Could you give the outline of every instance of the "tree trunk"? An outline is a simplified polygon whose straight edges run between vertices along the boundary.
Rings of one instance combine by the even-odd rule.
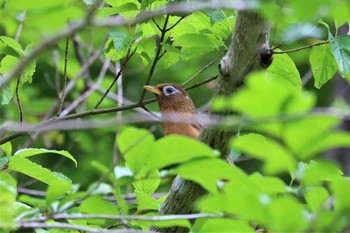
[[[227,53],[221,61],[219,66],[220,74],[218,85],[213,96],[231,95],[242,85],[247,74],[262,67],[266,67],[272,62],[272,53],[269,47],[269,39],[270,27],[269,23],[258,14],[250,11],[240,11],[238,14],[234,31],[231,40],[231,44]],[[182,180],[179,176],[176,177],[166,200],[160,210],[158,214],[188,214],[194,211],[193,206],[196,200],[200,197],[206,194],[206,191],[199,185],[191,181]],[[201,133],[199,140],[222,152],[223,157],[227,157],[229,139],[235,134],[234,130],[224,130],[212,128],[204,128]],[[178,227],[162,228],[157,228],[153,227],[151,231],[168,232],[189,232],[187,228]],[[222,112],[221,115],[226,115],[231,113],[226,112]]]

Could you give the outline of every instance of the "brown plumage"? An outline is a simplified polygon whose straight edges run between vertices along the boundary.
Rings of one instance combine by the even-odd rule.
[[[165,83],[154,86],[144,86],[145,89],[152,92],[156,95],[162,116],[167,116],[171,117],[173,114],[176,117],[177,114],[190,117],[197,113],[196,109],[189,95],[181,86],[171,83]],[[198,138],[200,132],[200,128],[198,125],[187,123],[182,123],[164,122],[163,127],[164,135],[175,134],[179,134],[187,136],[193,138]]]

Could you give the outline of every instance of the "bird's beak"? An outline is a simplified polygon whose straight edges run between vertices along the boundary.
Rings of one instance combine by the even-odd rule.
[[[145,89],[151,92],[152,92],[157,95],[162,95],[162,92],[158,89],[156,87],[148,85],[145,85],[144,88]]]

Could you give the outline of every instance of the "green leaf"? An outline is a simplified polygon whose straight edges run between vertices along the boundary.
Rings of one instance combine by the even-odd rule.
[[[177,226],[181,227],[190,228],[191,226],[191,224],[189,220],[185,219],[175,219],[173,220],[167,220],[149,221],[139,220],[134,222],[138,225],[142,225],[144,228],[148,228],[151,226],[162,227],[164,228],[169,227],[173,227]]]
[[[138,211],[143,210],[149,210],[151,209],[158,210],[160,206],[160,203],[151,196],[151,194],[143,192],[144,191],[137,191],[137,190],[135,191],[136,197],[136,202],[138,206],[137,209]]]
[[[9,85],[5,85],[0,94],[0,101],[1,105],[7,105],[11,100],[13,96],[13,92],[11,86]]]
[[[337,63],[341,74],[344,77],[348,77],[350,74],[350,35],[339,36],[337,37],[333,37],[331,33],[329,31],[329,37],[331,44],[332,52]]]
[[[24,157],[18,156],[14,156],[10,158],[8,170],[12,170],[27,175],[49,185],[53,183],[58,179],[56,175],[51,171],[29,160]]]
[[[203,10],[203,11],[210,19],[210,24],[213,25],[218,22],[222,21],[222,20],[226,19],[226,17],[223,11],[224,10],[218,9],[206,9],[208,10]]]
[[[5,155],[10,156],[12,152],[12,146],[11,142],[7,142],[5,143],[1,145],[0,144],[0,149],[4,151],[5,153]]]
[[[149,160],[150,154],[155,140],[153,135],[148,131],[144,129],[128,128],[126,130],[122,131],[118,138],[118,144],[120,152],[123,154],[129,168],[136,174],[141,171],[141,170]]]
[[[335,204],[334,202],[335,209],[337,212],[342,213],[344,213],[340,211],[348,211],[350,207],[350,200],[348,195],[350,192],[350,180],[344,177],[340,177],[336,179],[331,183],[331,189],[334,196]]]
[[[303,175],[302,180],[302,184],[305,186],[320,185],[322,182],[327,181],[332,181],[337,179],[341,177],[342,173],[342,172],[335,163],[333,163],[330,161],[322,161],[314,162],[316,161],[311,161],[309,165],[306,168]]]
[[[207,233],[218,232],[226,233],[229,232],[255,232],[253,228],[250,226],[248,222],[240,220],[224,219],[209,219],[205,221],[203,225],[198,231],[199,232]]]
[[[236,148],[250,156],[257,159],[265,161],[264,171],[269,174],[276,174],[280,172],[288,171],[292,174],[295,169],[297,165],[291,154],[282,146],[275,141],[271,139],[266,138],[261,135],[252,133],[250,134],[244,135],[234,138],[232,144],[234,148]]]
[[[180,175],[184,179],[191,180],[199,184],[210,192],[215,193],[219,192],[220,188],[220,184],[221,184],[223,180],[229,180],[233,177],[238,177],[242,176],[241,171],[233,168],[226,162],[220,159],[210,158],[205,158],[201,159],[198,159],[185,163],[170,171],[169,174],[176,174]]]
[[[310,60],[311,66],[315,81],[315,86],[316,88],[320,88],[329,80],[333,77],[337,70],[337,63],[332,53],[330,44],[325,44],[321,46],[316,46],[312,48],[310,56]]]
[[[17,151],[14,156],[17,156],[25,158],[40,154],[50,153],[57,154],[61,155],[69,159],[74,162],[75,166],[77,166],[77,162],[75,158],[68,152],[63,150],[59,151],[55,150],[51,150],[42,148],[26,148]]]
[[[1,60],[0,69],[0,74],[4,74],[9,72],[16,67],[19,62],[19,59],[13,56],[7,55]]]
[[[21,78],[21,82],[22,84],[26,82],[32,83],[32,78],[35,72],[36,68],[36,62],[34,61],[30,63],[29,63],[22,73]]]
[[[0,215],[0,229],[7,231],[15,228],[15,223],[14,219],[15,215],[14,206],[16,198],[17,192],[16,186],[16,182],[12,177],[10,174],[4,172],[0,172],[0,204],[1,208]]]
[[[259,173],[255,172],[250,177],[251,180],[258,185],[261,190],[268,195],[272,195],[276,194],[283,193],[287,192],[287,188],[284,182],[278,178],[277,177],[273,177],[263,176]]]
[[[303,209],[301,204],[294,198],[290,196],[283,196],[279,197],[274,197],[268,207],[270,213],[269,218],[270,218],[269,231],[274,232],[302,232],[307,226],[306,218],[303,213]]]
[[[97,196],[92,196],[84,200],[81,204],[79,208],[81,212],[86,213],[97,214],[101,214],[118,215],[119,211],[117,207],[110,202],[100,196],[95,195]]]
[[[155,171],[151,171],[146,177],[143,177],[141,174],[141,179],[137,180],[134,183],[133,181],[133,185],[136,191],[141,191],[148,194],[151,194],[156,191],[161,181],[160,176],[160,174],[158,170],[153,170]]]
[[[151,154],[149,155],[148,160],[147,171],[163,168],[170,165],[184,162],[188,161],[192,159],[203,157],[216,157],[220,154],[218,154],[207,145],[196,140],[180,135],[169,135],[158,140],[155,144]]]
[[[23,50],[20,44],[15,40],[13,38],[4,36],[0,36],[0,40],[3,44],[2,46],[0,42],[0,55],[1,53],[4,54],[13,55],[17,57],[19,57],[23,56]],[[4,45],[8,47],[6,48],[2,47],[5,46]]]
[[[173,46],[177,46],[181,47],[181,56],[183,60],[188,60],[198,56],[202,55],[211,51],[216,47],[220,45],[214,35],[208,34],[199,34],[189,33],[178,37],[176,40],[174,40]]]
[[[181,55],[181,51],[177,48],[168,44],[165,44],[163,45],[167,52],[164,55],[162,60],[164,61],[164,65],[165,69],[167,69],[171,67],[173,65],[177,63],[180,59]]]
[[[130,34],[126,31],[121,28],[119,30],[115,30],[110,32],[110,35],[112,39],[115,51],[113,54],[113,61],[118,60],[126,56],[128,51],[134,40],[142,36],[142,32],[134,33],[135,34]]]
[[[66,193],[72,188],[72,184],[68,181],[64,179],[57,179],[56,181],[51,183],[47,189],[46,198],[47,203],[50,204],[58,200],[59,197]]]
[[[152,38],[141,38],[143,39],[139,42],[138,43],[137,50],[141,57],[145,65],[146,65],[151,62],[154,58],[155,54],[156,43],[154,39]]]
[[[337,132],[334,130],[335,126],[339,124],[339,119],[331,117],[319,115],[314,115],[306,118],[289,122],[284,132],[284,139],[289,147],[293,150],[297,158],[301,160],[306,160],[310,159],[315,156],[319,153],[325,150],[338,146],[350,146],[350,134],[345,132]]]
[[[238,176],[232,176],[229,182],[224,185],[222,191],[218,193],[209,195],[200,199],[197,205],[200,210],[204,212],[224,213],[231,214],[237,217],[237,218],[255,222],[259,224],[264,225],[268,222],[269,217],[265,206],[269,204],[269,197],[261,192],[258,186],[250,180],[245,174]]]
[[[281,83],[284,85],[289,85],[292,87],[296,88],[297,90],[301,90],[301,78],[299,72],[294,63],[292,59],[286,54],[279,54],[274,56],[274,59],[272,63],[267,70],[268,75],[271,76],[271,77],[274,82]]]
[[[322,187],[309,187],[304,193],[304,194],[306,201],[312,212],[316,213],[323,207],[329,196],[329,195],[326,189]]]
[[[22,195],[19,197],[19,201],[27,204],[36,208],[42,209],[47,208],[46,201],[40,198],[37,198],[33,196],[26,195]]]

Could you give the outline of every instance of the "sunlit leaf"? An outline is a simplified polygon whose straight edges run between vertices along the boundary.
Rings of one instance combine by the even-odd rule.
[[[123,155],[126,161],[129,168],[136,174],[144,167],[149,159],[152,148],[155,140],[153,135],[148,131],[144,129],[129,128],[121,132],[118,138],[118,143],[119,149]]]
[[[18,156],[14,156],[10,158],[8,169],[14,171],[16,171],[29,176],[49,185],[57,181],[57,177],[53,172],[46,168],[42,167],[42,166],[35,163],[24,157]]]
[[[291,154],[285,148],[275,141],[271,139],[266,138],[261,135],[257,134],[249,134],[237,137],[234,139],[232,144],[234,148],[236,148],[250,156],[257,159],[265,161],[264,171],[270,174],[274,174],[285,171],[293,172],[296,167],[296,162],[293,158]]]
[[[101,214],[118,215],[119,212],[117,206],[112,204],[112,203],[105,199],[100,196],[94,195],[96,196],[93,196],[89,197],[82,202],[79,208],[81,212],[86,213]]]
[[[9,173],[0,172],[0,204],[1,208],[0,215],[0,229],[4,230],[5,232],[15,228],[14,210],[14,206],[16,198],[17,193],[16,186],[16,182]]]
[[[309,165],[306,168],[303,175],[302,179],[302,183],[307,186],[316,185],[318,185],[325,181],[332,181],[337,179],[341,177],[342,173],[342,172],[335,163],[328,161],[318,161],[320,162],[311,161]]]
[[[316,88],[320,88],[329,80],[333,77],[337,70],[337,64],[335,60],[331,50],[331,46],[328,44],[327,44],[320,46],[316,46],[312,48],[310,56],[310,62],[315,81],[315,86]]]
[[[154,170],[154,171],[149,172],[146,177],[145,177],[140,174],[140,177],[142,178],[135,180],[137,181],[133,182],[133,185],[136,191],[141,191],[148,194],[151,194],[156,191],[161,181],[160,176],[160,174],[158,170]]]
[[[241,220],[223,219],[209,219],[204,222],[203,226],[199,229],[199,232],[207,233],[218,232],[226,233],[229,232],[255,232],[253,228],[246,222]]]
[[[290,196],[283,196],[279,197],[274,197],[268,207],[270,214],[270,219],[269,230],[272,232],[299,232],[306,228],[307,224],[307,221],[303,213],[303,208],[301,204],[294,198]]]
[[[237,179],[237,177],[242,176],[241,171],[232,167],[226,162],[220,159],[208,158],[204,158],[188,162],[179,166],[173,170],[170,171],[170,174],[176,174],[180,175],[184,179],[191,180],[199,184],[206,189],[212,193],[217,193],[220,189],[220,182],[227,181],[231,179]]]
[[[48,188],[47,191],[46,196],[46,200],[48,204],[53,203],[51,202],[57,201],[60,196],[66,193],[72,188],[72,184],[68,181],[64,179],[57,179],[56,181],[51,183]]]
[[[171,135],[160,139],[155,143],[154,148],[148,158],[148,162],[147,171],[163,168],[170,165],[188,161],[192,159],[203,157],[217,157],[219,154],[212,149],[207,145],[196,140],[180,135]]]
[[[154,210],[158,210],[160,206],[159,202],[152,197],[151,194],[143,192],[144,191],[137,191],[136,189],[135,193],[136,195],[136,199],[138,206],[138,208],[137,206],[138,211],[143,210],[148,210],[152,209]]]
[[[250,176],[250,178],[251,180],[258,185],[263,192],[269,195],[272,195],[280,193],[285,193],[287,190],[287,188],[284,182],[278,178],[276,177],[262,176],[262,175],[258,173],[255,173]]]
[[[279,55],[275,55],[272,63],[267,70],[267,72],[271,77],[274,82],[281,83],[284,85],[289,85],[299,90],[301,89],[301,78],[299,72],[294,63],[292,59],[286,54],[277,54]]]
[[[5,143],[1,145],[0,144],[0,149],[6,153],[4,154],[8,156],[11,155],[12,151],[12,146],[11,142],[7,142]]]
[[[18,57],[24,56],[23,55],[23,51],[22,47],[17,41],[10,37],[2,36],[0,36],[0,54],[3,53],[3,54],[12,55]],[[6,48],[2,47],[4,46],[8,47]],[[13,51],[10,51],[11,50]]]
[[[26,157],[30,157],[36,155],[42,154],[49,153],[57,154],[65,157],[69,159],[74,162],[75,166],[77,166],[77,162],[75,158],[67,151],[61,150],[61,151],[45,149],[43,148],[27,148],[19,150],[15,153],[14,157],[16,156],[26,158]]]
[[[324,205],[329,196],[329,195],[326,189],[322,187],[311,187],[306,189],[304,195],[309,207],[310,207],[311,211],[316,212],[320,210]]]

